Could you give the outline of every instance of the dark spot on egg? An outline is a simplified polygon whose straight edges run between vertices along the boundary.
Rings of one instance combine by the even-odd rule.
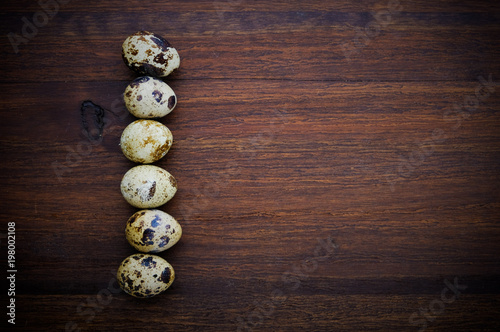
[[[144,74],[157,77],[163,75],[163,69],[147,63],[136,64],[133,70],[141,74]]]
[[[124,282],[129,290],[133,289],[134,280],[129,277],[131,276],[125,275],[126,276],[122,277]]]
[[[133,216],[128,219],[127,223],[130,225],[134,223],[135,221],[139,216],[138,214],[134,214]]]
[[[161,102],[163,95],[160,91],[156,90],[152,92],[153,98],[159,103]]]
[[[168,244],[170,239],[169,238],[168,236],[163,236],[160,238],[159,247],[162,248]]]
[[[167,284],[169,283],[171,275],[171,272],[169,268],[167,266],[163,271],[158,281],[160,281]]]
[[[149,38],[163,51],[167,51],[171,46],[171,45],[167,40],[162,37],[155,34],[151,34],[153,35]]]
[[[155,215],[155,217],[151,222],[151,226],[155,228],[159,226],[161,221],[161,219],[159,215]]]
[[[143,232],[143,234],[142,241],[144,245],[153,245],[154,243],[153,239],[154,237],[155,231],[149,228]]]
[[[171,239],[167,236],[169,235],[165,235],[160,238],[160,243],[157,245],[161,248],[162,248],[167,245],[170,240]]]
[[[148,257],[142,260],[141,265],[149,268],[153,268],[156,267],[156,263],[153,259],[153,257]]]
[[[176,97],[174,96],[170,96],[168,100],[168,108],[171,109],[175,106],[176,102]]]
[[[138,95],[137,97],[137,101],[141,101],[142,99],[142,95]]]
[[[145,76],[141,77],[139,77],[133,80],[129,85],[129,86],[133,88],[139,86],[139,84],[146,82],[147,82],[151,79],[149,77]]]
[[[158,53],[153,59],[154,62],[165,66],[167,65],[169,60],[168,57],[166,59],[163,53]]]
[[[156,189],[156,181],[154,181],[149,190],[148,196],[148,200],[149,200],[154,196]]]

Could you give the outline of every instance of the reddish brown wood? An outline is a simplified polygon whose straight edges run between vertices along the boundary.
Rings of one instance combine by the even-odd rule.
[[[500,130],[499,6],[488,1],[399,2],[403,8],[381,31],[347,59],[341,45],[354,42],[357,30],[374,21],[373,14],[389,8],[389,1],[255,1],[174,1],[163,3],[101,1],[69,2],[15,55],[6,34],[21,31],[24,17],[31,19],[40,7],[37,3],[9,1],[0,5],[2,12],[0,49],[4,63],[0,86],[0,216],[3,220],[0,236],[7,231],[8,222],[16,222],[16,331],[134,331],[138,330],[223,331],[419,331],[494,331],[498,329],[499,300]],[[135,252],[124,237],[125,221],[136,211],[123,200],[118,187],[122,176],[133,164],[124,157],[118,145],[121,132],[134,118],[125,109],[120,96],[134,75],[122,62],[119,48],[126,35],[145,28],[163,35],[180,51],[181,69],[165,80],[178,95],[178,107],[161,121],[171,129],[175,143],[165,158],[155,164],[168,169],[178,180],[179,192],[162,209],[178,218],[185,235],[177,245],[161,255],[174,266],[178,278],[166,293],[143,302],[118,291],[113,275],[122,259]],[[80,107],[83,100],[91,100],[105,109],[103,139],[93,143],[84,135]],[[0,237],[2,292],[7,292],[7,239]],[[2,327],[7,325],[6,298],[2,302]],[[448,284],[458,283],[460,294],[445,290]]]

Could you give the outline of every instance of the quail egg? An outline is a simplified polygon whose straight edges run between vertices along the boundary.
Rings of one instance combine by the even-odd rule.
[[[173,198],[177,190],[177,183],[175,178],[167,171],[160,167],[152,165],[140,165],[132,168],[126,172],[122,179],[120,187],[122,195],[128,203],[135,207],[143,209],[147,209],[159,207]]]
[[[128,37],[122,45],[122,56],[125,63],[132,70],[141,75],[145,75],[157,77],[163,77],[167,76],[180,66],[180,58],[176,49],[171,46],[169,42],[159,35],[146,31],[140,31]]]
[[[129,160],[138,163],[148,164],[157,161],[166,155],[173,143],[173,137],[171,131],[164,125],[158,121],[141,119],[133,122],[126,127],[121,135],[120,146],[123,153]]]
[[[125,230],[127,240],[133,247],[139,251],[147,253],[156,253],[164,251],[175,245],[180,239],[182,235],[182,229],[179,223],[170,215],[160,210],[153,209],[139,211],[132,215],[127,222]]]
[[[136,117],[145,119],[162,117],[170,113],[175,107],[177,103],[177,99],[176,95],[169,85],[161,80],[150,76],[142,76],[132,81],[127,87],[124,94],[124,98],[125,104],[130,113]]]
[[[117,272],[117,278],[119,286],[127,293],[135,297],[142,298],[148,298],[160,294],[169,288],[175,279],[175,273],[173,267],[164,259],[158,256],[146,254],[133,254],[122,261]]]

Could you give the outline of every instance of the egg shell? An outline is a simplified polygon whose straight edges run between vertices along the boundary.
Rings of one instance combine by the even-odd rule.
[[[149,119],[162,117],[170,113],[175,107],[177,103],[177,99],[176,95],[169,85],[161,80],[150,76],[143,76],[137,78],[130,83],[125,90],[124,96],[124,100],[126,107],[131,114],[138,118]]]
[[[127,222],[125,230],[127,240],[136,250],[146,253],[156,253],[164,251],[175,245],[180,239],[182,235],[182,229],[180,224],[170,215],[160,210],[152,209],[154,210],[145,210],[139,211],[132,215]]]
[[[135,297],[142,298],[148,298],[160,294],[169,288],[175,279],[175,272],[172,266],[164,259],[158,256],[145,254],[133,254],[122,261],[117,272],[117,278],[119,286],[127,293]]]
[[[129,124],[124,130],[121,136],[120,145],[123,153],[128,159],[137,163],[148,164],[159,160],[165,156],[173,144],[173,137],[171,131],[164,125],[158,121],[141,119],[143,120],[137,120]]]
[[[180,58],[176,49],[172,47],[168,41],[159,35],[146,31],[140,31],[128,37],[122,45],[122,56],[125,63],[130,69],[141,75],[145,75],[157,77],[166,77],[180,66]]]
[[[128,203],[135,207],[143,209],[147,209],[159,207],[173,198],[177,190],[177,183],[174,177],[167,171],[160,167],[152,165],[140,165],[132,168],[126,172],[122,179],[120,187],[122,195]]]

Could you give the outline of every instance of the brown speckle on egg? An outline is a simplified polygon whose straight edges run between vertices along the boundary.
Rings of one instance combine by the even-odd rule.
[[[177,183],[176,179],[172,176],[169,176],[169,180],[172,186],[173,187],[177,188]]]

